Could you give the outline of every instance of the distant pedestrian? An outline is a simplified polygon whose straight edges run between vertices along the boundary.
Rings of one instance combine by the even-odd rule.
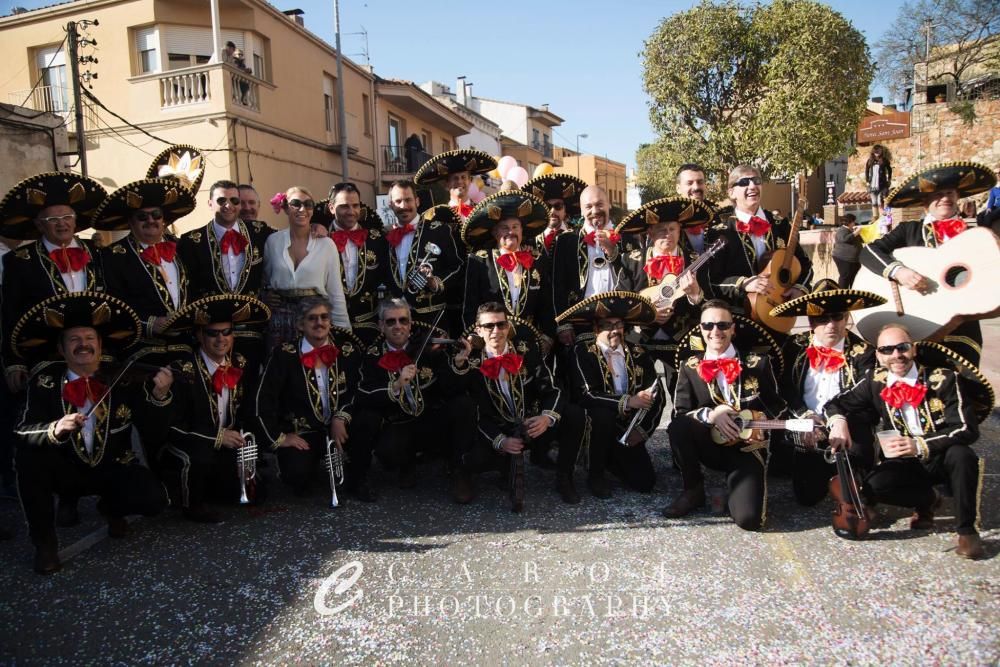
[[[847,214],[844,218],[843,223],[836,228],[834,246],[831,254],[838,271],[838,287],[842,289],[850,288],[860,267],[859,255],[863,242],[860,236],[862,228],[856,224],[856,217],[852,214]]]
[[[891,184],[892,170],[889,153],[883,146],[876,144],[872,148],[865,167],[866,180],[871,199],[872,215],[873,220],[878,218],[880,209],[884,204]]]

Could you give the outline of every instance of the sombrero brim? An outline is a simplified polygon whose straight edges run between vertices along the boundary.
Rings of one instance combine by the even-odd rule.
[[[553,173],[531,179],[520,189],[546,202],[553,199],[561,199],[566,207],[568,216],[573,217],[580,215],[580,196],[582,192],[588,185],[583,179],[569,174]]]
[[[933,165],[909,176],[898,186],[890,192],[885,202],[886,206],[897,208],[922,205],[925,196],[946,189],[956,189],[961,197],[967,197],[987,191],[996,185],[996,178],[992,170],[983,164],[972,162],[948,162]]]
[[[515,332],[514,339],[518,339],[531,338],[541,351],[548,337],[535,326],[531,323],[518,317],[507,315],[507,320],[511,322],[514,326]],[[463,331],[462,336],[466,338],[475,333],[476,327],[474,323]]]
[[[461,235],[464,242],[474,250],[493,247],[495,243],[492,233],[495,224],[505,219],[516,218],[522,223],[522,242],[532,243],[536,235],[545,230],[548,224],[549,209],[541,199],[529,193],[520,191],[506,191],[496,193],[485,198],[476,206],[462,226]]]
[[[180,144],[171,146],[163,151],[154,158],[146,174],[146,178],[159,178],[175,180],[192,192],[193,196],[197,194],[204,178],[205,172],[205,160],[200,150],[190,145]]]
[[[451,226],[461,226],[463,223],[462,219],[458,213],[448,205],[440,204],[426,209],[421,215],[422,221],[425,223],[439,222]]]
[[[130,217],[134,211],[149,207],[156,207],[162,209],[166,224],[171,224],[194,210],[196,203],[192,192],[175,181],[167,179],[146,179],[127,184],[116,190],[103,201],[93,216],[93,225],[95,229],[103,231],[118,231],[128,229]]]
[[[414,177],[414,182],[418,185],[424,185],[446,179],[449,174],[466,171],[473,175],[484,174],[497,168],[497,161],[490,155],[482,151],[471,149],[457,149],[437,154],[432,157],[419,168]]]
[[[99,292],[81,291],[49,297],[38,303],[26,312],[14,326],[10,339],[11,346],[15,353],[27,357],[43,356],[52,352],[59,337],[65,330],[76,327],[91,327],[97,330],[106,346],[122,349],[132,345],[140,336],[142,324],[137,314],[127,303],[115,297]]]
[[[612,291],[594,295],[577,303],[556,317],[556,323],[587,324],[595,320],[613,317],[619,318],[628,324],[644,325],[653,322],[656,316],[656,310],[652,302],[637,293],[625,291]]]
[[[712,219],[712,211],[701,202],[693,199],[678,197],[667,197],[647,203],[629,214],[616,227],[616,231],[620,234],[626,233],[631,234],[644,233],[650,227],[663,222],[678,222],[682,228],[695,227],[709,223]]]
[[[737,314],[732,314],[736,329],[731,343],[742,354],[752,353],[768,355],[774,362],[775,377],[780,378],[784,368],[784,359],[781,351],[781,347],[773,336],[762,326],[748,318]],[[675,358],[675,368],[680,368],[682,363],[690,356],[695,353],[704,352],[705,348],[704,340],[701,336],[700,324],[691,329],[681,340]]]
[[[990,382],[977,366],[954,351],[938,343],[930,341],[918,341],[916,345],[917,359],[920,363],[931,368],[940,367],[952,369],[961,374],[970,381],[973,388],[971,399],[978,421],[982,424],[991,414],[996,401],[996,395]]]
[[[267,321],[271,316],[270,308],[258,299],[246,295],[230,294],[223,294],[206,297],[190,303],[170,316],[165,325],[165,331],[176,332],[188,330],[218,322],[231,322],[235,324],[257,324]]]
[[[0,202],[0,236],[17,240],[34,240],[41,236],[34,220],[42,210],[50,206],[61,205],[69,206],[76,214],[76,230],[81,231],[90,228],[93,215],[107,195],[106,189],[93,179],[68,172],[49,172],[36,175],[21,181],[8,191]]]
[[[874,307],[886,303],[887,299],[873,292],[851,289],[836,289],[827,291],[813,292],[791,300],[774,308],[770,312],[770,317],[778,317],[819,316],[832,313],[840,313]]]

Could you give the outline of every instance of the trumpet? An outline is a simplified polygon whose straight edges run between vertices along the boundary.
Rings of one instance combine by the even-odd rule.
[[[430,258],[439,256],[442,253],[440,247],[432,242],[427,242],[424,247],[424,256],[411,268],[406,277],[407,291],[412,294],[417,294],[426,287],[428,279],[420,270],[424,267],[432,267]]]
[[[627,428],[618,441],[622,446],[629,446],[628,443],[631,433],[645,417],[648,412],[646,408],[637,409]],[[648,389],[652,394],[654,403],[658,395],[660,383],[658,378]]]
[[[328,472],[331,491],[331,496],[330,507],[333,508],[339,507],[340,503],[337,495],[336,486],[344,483],[344,455],[340,448],[336,446],[332,438],[327,435],[326,442],[326,453],[324,459],[325,468]]]
[[[255,436],[251,432],[241,431],[245,444],[236,450],[237,472],[240,483],[240,505],[252,503],[256,495],[256,466],[258,451]]]

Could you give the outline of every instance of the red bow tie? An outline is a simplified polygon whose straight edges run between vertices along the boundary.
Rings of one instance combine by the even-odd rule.
[[[57,266],[59,272],[64,274],[83,270],[90,261],[90,256],[86,249],[82,248],[64,248],[58,248],[49,252],[49,257]]]
[[[333,233],[332,238],[333,242],[337,245],[338,251],[343,252],[349,241],[354,244],[357,248],[361,248],[365,244],[367,233],[364,229],[358,228],[353,230],[338,230]]]
[[[223,254],[228,253],[232,250],[234,254],[238,255],[243,253],[249,242],[247,238],[237,231],[230,229],[223,236],[220,241],[220,249]]]
[[[92,377],[81,377],[65,383],[63,387],[62,394],[63,399],[78,408],[83,408],[88,399],[96,404],[105,394],[108,388],[104,384]]]
[[[215,392],[221,395],[224,388],[234,389],[242,376],[242,370],[231,366],[219,366],[213,374],[213,387]]]
[[[559,233],[558,229],[545,233],[543,239],[544,245],[547,250],[551,250],[553,244],[555,240]]]
[[[926,394],[927,390],[926,386],[918,383],[912,386],[904,382],[897,382],[891,386],[887,386],[880,393],[881,398],[888,404],[894,408],[899,409],[908,404],[915,407],[921,404]]]
[[[754,216],[746,223],[737,221],[736,226],[736,231],[740,233],[749,233],[754,236],[764,236],[770,231],[770,224],[766,219]]]
[[[584,242],[590,246],[595,246],[596,242],[596,231],[592,231],[584,235]],[[620,240],[620,236],[617,232],[611,231],[608,235],[608,240],[613,244],[617,244]]]
[[[942,243],[947,240],[958,235],[967,229],[966,223],[961,219],[948,219],[948,220],[933,221],[934,232],[938,243]]]
[[[711,383],[716,377],[717,373],[721,371],[727,383],[732,384],[739,376],[741,372],[741,366],[740,361],[736,358],[724,358],[726,359],[706,360],[699,361],[698,370],[699,376],[707,383]]]
[[[845,363],[846,359],[843,353],[832,348],[817,346],[811,346],[806,349],[806,353],[809,359],[811,368],[815,370],[821,369],[825,372],[830,373],[835,372],[841,368]]]
[[[484,359],[480,366],[480,372],[486,377],[492,380],[497,380],[501,370],[506,370],[509,374],[513,375],[518,373],[523,363],[523,356],[513,353],[506,353],[492,358]]]
[[[684,268],[685,261],[683,255],[661,255],[651,257],[643,267],[646,274],[651,278],[658,281],[662,279],[664,275],[678,275]]]
[[[331,367],[339,355],[339,350],[335,345],[327,344],[316,348],[315,348],[301,356],[301,361],[304,366],[309,369],[314,369],[318,362],[327,368]]]
[[[413,224],[408,224],[402,227],[396,227],[390,230],[386,234],[386,238],[390,245],[395,248],[399,245],[405,236],[414,232],[415,228]]]
[[[469,204],[463,202],[451,207],[463,218],[468,218],[472,211],[474,207]]]
[[[379,359],[378,364],[381,368],[393,373],[398,373],[404,367],[414,363],[408,354],[402,350],[385,352]]]
[[[143,260],[158,267],[163,261],[170,262],[174,260],[176,252],[176,243],[168,241],[163,241],[158,243],[151,245],[144,249],[140,254]]]
[[[527,270],[532,268],[534,261],[534,257],[530,252],[524,251],[517,251],[512,253],[505,253],[497,256],[496,263],[505,270],[512,272],[516,270],[518,263]]]

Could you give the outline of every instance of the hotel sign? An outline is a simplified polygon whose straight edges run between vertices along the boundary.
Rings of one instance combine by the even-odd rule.
[[[883,115],[868,116],[862,119],[857,131],[857,144],[870,144],[890,140],[910,137],[910,112],[896,112]]]

